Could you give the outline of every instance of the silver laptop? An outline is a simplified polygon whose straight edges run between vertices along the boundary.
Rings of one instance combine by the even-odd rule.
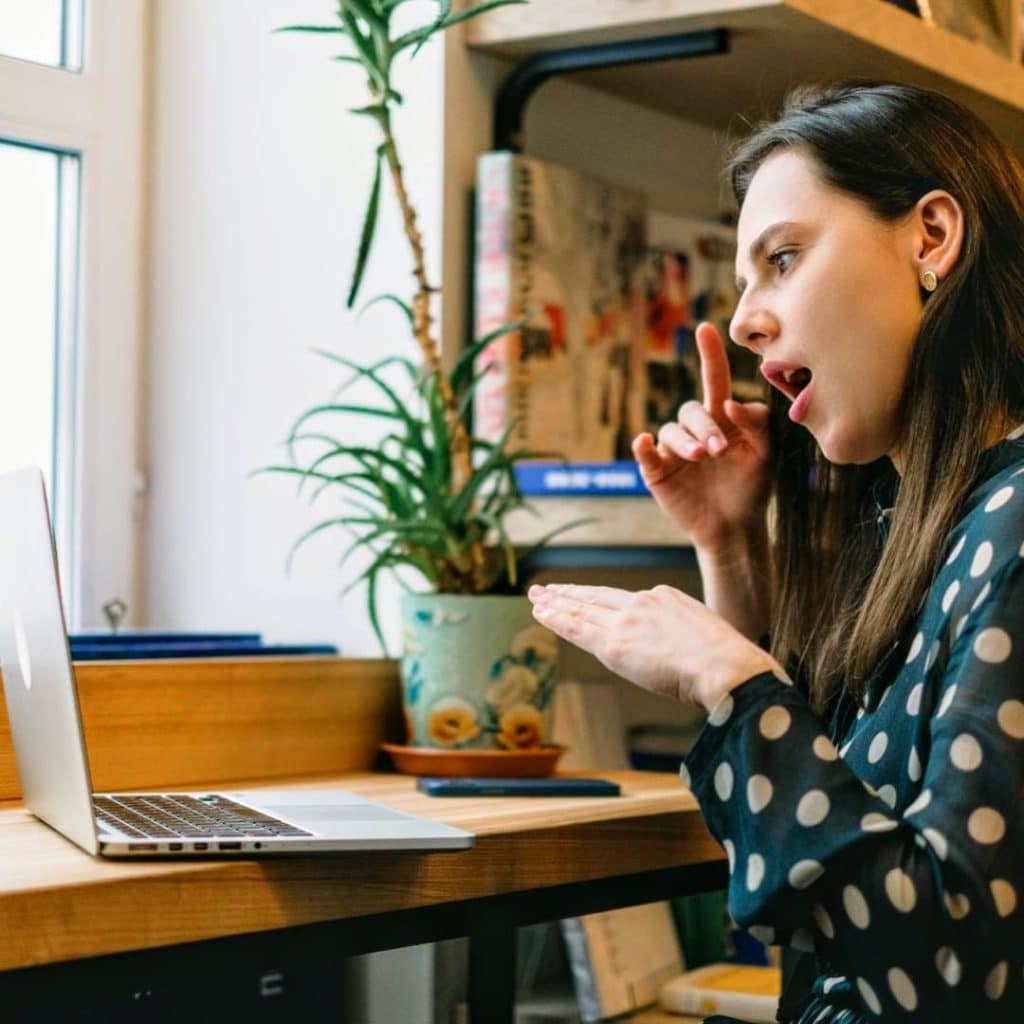
[[[224,792],[128,793],[93,794],[60,595],[55,555],[42,473],[34,467],[0,475],[0,657],[11,733],[25,805],[33,814],[92,854],[118,857],[267,855],[330,851],[462,849],[474,845],[472,833],[396,810],[347,791],[276,789]]]

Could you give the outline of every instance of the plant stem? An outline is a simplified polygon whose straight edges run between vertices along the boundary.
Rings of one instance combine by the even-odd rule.
[[[417,290],[412,302],[414,335],[420,347],[425,367],[435,375],[445,407],[451,442],[452,470],[452,490],[455,494],[464,487],[472,475],[469,434],[458,412],[457,399],[441,366],[438,344],[432,333],[431,295],[438,290],[429,284],[426,273],[422,236],[417,224],[417,215],[408,195],[404,180],[404,172],[391,126],[390,110],[372,85],[375,102],[381,102],[384,109],[378,121],[384,136],[384,152],[402,214],[404,230],[412,251],[414,274],[417,284]],[[476,540],[470,546],[472,592],[480,592],[484,587],[485,555],[482,540]]]

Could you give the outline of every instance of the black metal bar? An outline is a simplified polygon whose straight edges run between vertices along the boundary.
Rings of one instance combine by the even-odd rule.
[[[514,1024],[516,984],[516,933],[513,925],[491,918],[487,923],[479,925],[470,933],[468,983],[469,1024]]]
[[[624,41],[598,45],[574,47],[537,53],[520,63],[502,85],[495,99],[494,149],[519,151],[522,147],[522,124],[526,104],[536,90],[550,77],[579,71],[642,63],[723,54],[729,51],[730,36],[727,29],[714,29],[670,36]]]

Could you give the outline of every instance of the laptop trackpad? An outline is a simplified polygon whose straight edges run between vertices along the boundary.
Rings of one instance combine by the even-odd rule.
[[[260,803],[261,809],[286,820],[298,820],[308,823],[386,820],[407,817],[402,813],[380,805],[368,804],[325,805],[321,803],[315,804],[298,804],[276,805]]]

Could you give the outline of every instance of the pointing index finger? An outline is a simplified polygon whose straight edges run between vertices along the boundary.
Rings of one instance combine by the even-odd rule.
[[[701,363],[701,371],[704,406],[713,419],[720,423],[725,421],[724,402],[732,396],[731,375],[723,341],[717,327],[706,321],[699,324],[696,331],[696,341]]]

